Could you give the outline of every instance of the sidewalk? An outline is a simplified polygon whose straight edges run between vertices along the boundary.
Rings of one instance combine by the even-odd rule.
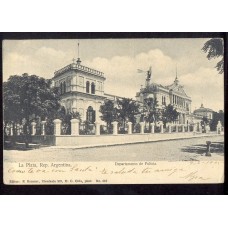
[[[158,137],[152,138],[150,133],[150,139],[146,141],[140,140],[136,140],[132,142],[119,142],[105,143],[86,145],[79,145],[61,146],[53,146],[42,148],[43,147],[39,148],[42,150],[43,149],[47,150],[48,149],[52,150],[53,149],[74,149],[93,148],[100,147],[117,146],[121,145],[140,144],[149,143],[153,142],[168,141],[196,138],[207,137],[214,137],[224,135],[222,134],[219,135],[213,132],[209,133],[196,133],[189,135],[191,134],[183,134],[179,133],[178,137],[175,133],[175,135],[166,133],[158,135],[161,137],[157,138]]]

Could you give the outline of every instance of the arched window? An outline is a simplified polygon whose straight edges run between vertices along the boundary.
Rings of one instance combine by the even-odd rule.
[[[94,94],[95,94],[95,85],[93,81],[91,84],[91,93]]]
[[[63,85],[63,93],[66,93],[66,82],[64,80]]]
[[[87,110],[87,118],[86,118],[88,122],[93,123],[95,122],[95,118],[96,118],[95,114],[95,110],[93,110],[93,109],[90,105]]]
[[[89,93],[90,83],[88,80],[86,83],[86,93]]]

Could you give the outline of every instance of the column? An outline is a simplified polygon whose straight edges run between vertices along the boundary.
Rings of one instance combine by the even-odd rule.
[[[78,136],[79,134],[79,120],[77,119],[71,119],[71,135]]]
[[[32,124],[31,135],[35,135],[36,133],[36,124],[37,123],[33,122],[32,121],[31,126]]]
[[[113,135],[117,135],[118,133],[118,123],[119,122],[116,121],[112,122],[113,128]]]
[[[41,135],[45,135],[45,127],[46,121],[41,121]]]
[[[132,122],[128,122],[127,125],[128,123],[128,134],[132,134]]]
[[[140,122],[140,133],[143,134],[144,134],[144,126],[145,126],[144,122]]]
[[[63,122],[59,119],[56,119],[52,122],[54,122],[54,135],[57,135],[55,136],[60,135],[61,135],[61,122]]]
[[[187,124],[187,131],[190,132],[190,124]]]
[[[155,131],[155,124],[153,123],[151,123],[151,133],[153,134]]]
[[[160,125],[160,133],[164,133],[163,124],[162,122]]]
[[[186,125],[182,124],[182,132],[185,132],[185,126]]]
[[[100,135],[100,122],[97,122],[96,120],[95,125],[95,133],[96,135]]]

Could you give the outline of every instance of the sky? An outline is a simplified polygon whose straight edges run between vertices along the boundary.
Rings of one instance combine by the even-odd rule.
[[[180,84],[184,86],[185,91],[192,99],[192,110],[200,107],[202,102],[205,107],[213,109],[215,111],[224,110],[224,75],[218,73],[215,68],[216,64],[220,59],[216,59],[208,60],[205,53],[201,50],[204,44],[208,39],[197,38],[181,39],[163,39],[89,39],[53,40],[49,39],[43,40],[3,40],[3,81],[6,81],[10,75],[20,75],[24,73],[33,74],[49,79],[54,76],[54,72],[71,63],[73,58],[78,58],[78,42],[80,43],[79,56],[83,65],[104,72],[106,79],[104,89],[106,93],[125,97],[134,98],[142,85],[145,85],[146,74],[137,72],[137,69],[147,71],[151,65],[152,69],[152,77],[151,81],[165,86],[172,84],[175,78],[177,68],[177,74]]]

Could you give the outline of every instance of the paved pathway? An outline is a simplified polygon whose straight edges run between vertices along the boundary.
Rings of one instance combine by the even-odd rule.
[[[207,137],[165,141],[125,145],[102,147],[78,149],[66,148],[62,149],[58,148],[44,148],[27,151],[16,151],[4,150],[4,161],[9,162],[50,162],[91,161],[163,161],[161,160],[170,161],[179,161],[202,160],[224,160],[224,151],[223,147],[224,143],[224,136],[219,136]],[[212,141],[211,151],[212,149],[212,157],[205,157],[206,145],[206,141]]]

